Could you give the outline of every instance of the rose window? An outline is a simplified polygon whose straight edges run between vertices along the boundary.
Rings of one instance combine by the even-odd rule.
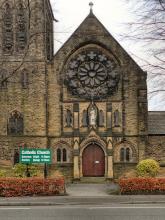
[[[92,48],[81,52],[72,59],[69,60],[66,71],[65,78],[64,82],[65,84],[71,92],[72,94],[83,98],[92,99],[98,99],[108,96],[106,95],[111,95],[116,91],[117,91],[119,79],[120,79],[120,72],[115,61],[111,58],[110,58],[97,49]]]
[[[92,87],[96,87],[103,83],[107,76],[106,70],[104,66],[100,63],[91,61],[92,62],[83,63],[79,68],[79,72],[78,72],[80,80],[85,86]]]

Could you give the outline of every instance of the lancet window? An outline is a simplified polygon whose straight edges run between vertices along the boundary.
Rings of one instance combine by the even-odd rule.
[[[14,42],[13,35],[13,16],[12,9],[9,3],[5,3],[3,7],[3,16],[2,14],[3,22],[2,28],[3,34],[2,33],[3,43],[3,51],[6,53],[12,53],[13,49]]]
[[[16,20],[16,35],[17,49],[18,51],[22,50],[26,47],[27,43],[27,11],[23,4],[20,2],[17,7]]]
[[[23,134],[23,117],[21,113],[17,111],[13,111],[10,115],[8,123],[8,134],[11,135],[19,135]]]

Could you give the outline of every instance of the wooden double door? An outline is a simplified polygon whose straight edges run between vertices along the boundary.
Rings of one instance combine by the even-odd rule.
[[[105,175],[105,157],[104,152],[101,147],[94,143],[93,143],[89,145],[84,149],[82,157],[82,166],[83,176],[86,177],[100,177]]]

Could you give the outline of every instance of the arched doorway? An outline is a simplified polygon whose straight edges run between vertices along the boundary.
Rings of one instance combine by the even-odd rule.
[[[105,157],[104,152],[101,147],[94,143],[93,143],[89,145],[84,149],[82,157],[82,168],[83,176],[86,177],[100,177],[105,175]]]

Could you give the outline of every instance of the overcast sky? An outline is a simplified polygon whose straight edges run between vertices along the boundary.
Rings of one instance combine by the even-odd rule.
[[[133,7],[130,3],[126,5],[126,0],[93,0],[94,5],[93,8],[93,12],[102,23],[109,31],[120,43],[126,50],[128,53],[132,52],[138,56],[142,56],[146,58],[146,54],[144,53],[143,48],[137,45],[136,46],[132,43],[121,41],[120,35],[124,32],[130,31],[125,28],[124,23],[130,22],[134,19],[132,11],[133,11]],[[90,0],[50,0],[53,8],[55,18],[59,21],[55,25],[54,36],[55,34],[55,53],[68,38],[81,23],[89,13],[90,9],[89,4]],[[160,100],[158,95],[149,100],[149,110],[165,110],[165,106]],[[134,57],[135,61],[137,59]]]
[[[66,40],[80,24],[85,18],[89,13],[90,8],[89,5],[90,0],[51,0],[52,5],[55,17],[59,22],[55,24],[55,30],[56,34],[55,39],[55,48],[56,50],[62,45],[60,44],[66,41]],[[123,26],[123,23],[129,21],[131,17],[131,12],[129,12],[128,8],[125,3],[124,5],[124,0],[94,0],[93,3],[94,4],[93,9],[94,13],[98,18],[104,25],[112,34],[117,36]]]

